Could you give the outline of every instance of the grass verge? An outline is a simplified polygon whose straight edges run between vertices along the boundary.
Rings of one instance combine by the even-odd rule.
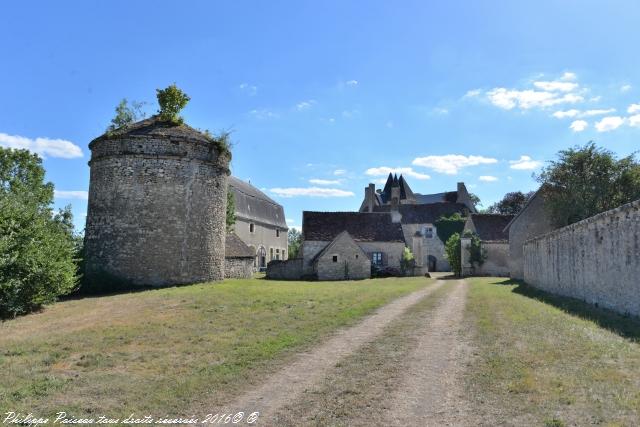
[[[519,283],[495,278],[467,279],[471,284],[466,316],[469,328],[475,330],[474,340],[478,349],[473,369],[467,375],[469,393],[478,413],[482,415],[488,424],[531,425],[581,425],[594,424],[614,426],[636,425],[640,415],[640,322],[575,300],[546,294]]]
[[[297,351],[311,345],[337,328],[347,325],[394,299],[423,287],[431,281],[421,278],[398,278],[348,282],[278,282],[262,280],[232,280],[217,284],[205,284],[62,302],[47,308],[44,312],[0,323],[0,409],[49,417],[60,410],[77,417],[99,414],[115,418],[131,414],[159,416],[180,415],[199,400],[222,401],[238,393],[262,375],[275,369]]]

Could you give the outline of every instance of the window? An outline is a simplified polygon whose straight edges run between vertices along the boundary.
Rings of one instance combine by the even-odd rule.
[[[278,229],[276,229],[276,237],[280,237],[280,230]]]
[[[333,255],[332,259],[334,263],[338,262],[338,257],[337,255]]]
[[[249,230],[251,234],[252,232],[253,234],[255,226],[254,225],[252,222],[249,226]]]
[[[373,251],[371,260],[373,264],[377,266],[381,266],[383,262],[382,259],[383,259],[382,252],[374,252]]]
[[[270,260],[273,260],[274,258],[274,249],[272,248],[270,248]]]
[[[432,238],[433,236],[433,227],[424,227],[423,232],[424,237],[427,238]]]
[[[358,259],[359,257],[358,253],[357,255],[356,253],[355,258]]]
[[[282,259],[284,260],[286,259],[285,255],[285,251],[283,248],[282,253]]]

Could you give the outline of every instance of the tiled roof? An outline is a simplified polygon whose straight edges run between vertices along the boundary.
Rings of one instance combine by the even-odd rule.
[[[302,233],[306,241],[332,241],[336,236],[346,230],[355,241],[403,242],[404,241],[401,223],[393,223],[389,214],[381,213],[339,212],[321,212],[303,211]]]
[[[466,205],[459,203],[455,203],[439,202],[441,203],[400,205],[396,208],[401,215],[401,223],[406,224],[422,224],[433,223],[443,216],[449,216],[455,213],[459,213],[463,216],[467,209]],[[392,207],[387,205],[385,206],[378,206],[374,207],[374,212],[390,212]]]
[[[225,241],[225,258],[253,258],[256,254],[234,233],[227,233]]]
[[[249,183],[232,176],[228,178],[229,190],[233,192],[234,198],[236,215],[241,218],[276,226],[284,229],[288,228],[286,222],[283,207],[254,186]]]
[[[469,221],[472,221],[475,231],[481,240],[486,241],[508,241],[508,232],[505,231],[505,228],[514,217],[514,215],[488,214],[471,214]]]

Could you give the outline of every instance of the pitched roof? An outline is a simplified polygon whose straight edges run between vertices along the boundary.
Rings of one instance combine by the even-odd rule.
[[[540,194],[543,187],[541,186],[527,201],[520,211],[505,225],[504,230],[507,234],[510,227],[516,220],[529,206],[536,197]]]
[[[208,143],[212,142],[204,133],[185,124],[175,124],[167,121],[161,120],[157,114],[148,118],[122,127],[106,133],[96,138],[90,143],[90,147],[93,142],[114,137],[131,136],[153,136],[174,138],[182,140],[187,140]]]
[[[390,214],[384,213],[337,212],[336,212],[323,212],[303,211],[302,231],[305,241],[331,241],[343,231],[347,231],[355,241],[403,242],[404,238],[401,224],[392,222]]]
[[[279,227],[286,230],[287,226],[283,207],[254,186],[249,183],[232,176],[228,178],[229,190],[234,193],[235,210],[237,216],[246,220],[258,222]]]
[[[316,262],[330,251],[341,238],[346,238],[353,242],[358,250],[359,250],[364,257],[366,257],[366,253],[357,245],[351,236],[347,231],[344,231],[339,234],[317,254],[312,258],[311,262],[312,264]]]
[[[508,234],[505,230],[506,225],[513,219],[515,215],[489,214],[472,214],[469,219],[473,224],[476,233],[482,241],[508,241]]]
[[[458,195],[457,191],[452,191],[450,192],[445,192],[430,194],[422,194],[416,193],[415,196],[418,204],[429,204],[442,202],[457,203]]]
[[[227,233],[225,240],[225,258],[252,258],[256,255],[235,233]]]
[[[449,216],[455,213],[464,214],[468,209],[465,204],[457,203],[438,202],[440,203],[422,204],[414,204],[400,205],[396,208],[400,214],[402,224],[420,224],[433,223],[443,216]],[[374,212],[390,212],[393,208],[388,205],[383,206],[378,206],[374,207]]]

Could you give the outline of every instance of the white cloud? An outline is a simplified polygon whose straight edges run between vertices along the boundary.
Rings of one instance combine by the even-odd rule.
[[[348,86],[356,86],[358,85],[358,81],[354,79],[347,81],[346,84]]]
[[[255,109],[250,111],[250,114],[258,119],[262,120],[265,119],[275,119],[280,117],[280,115],[279,114],[274,112],[267,109]]]
[[[510,110],[516,107],[521,109],[544,108],[562,104],[572,104],[584,101],[584,97],[573,93],[567,93],[561,96],[556,92],[529,90],[518,90],[502,88],[495,88],[487,93],[487,97],[492,104],[500,108]]]
[[[610,116],[604,118],[598,122],[595,123],[595,126],[598,132],[606,132],[614,130],[624,124],[624,118],[617,116]]]
[[[57,199],[73,199],[88,200],[88,191],[72,190],[54,190],[54,197]]]
[[[293,219],[286,219],[286,222],[289,223],[295,223],[295,220]]]
[[[459,169],[464,167],[473,166],[484,164],[490,164],[497,163],[497,159],[480,156],[470,156],[450,154],[448,155],[419,157],[414,159],[412,163],[413,165],[420,166],[435,170],[436,172],[453,175],[458,173]]]
[[[405,175],[421,180],[426,180],[431,178],[429,175],[420,173],[413,170],[413,168],[407,167],[400,167],[394,168],[383,166],[382,167],[370,168],[365,171],[365,174],[371,176],[385,176],[390,173],[395,174],[401,174]]]
[[[533,83],[535,87],[544,91],[552,91],[569,92],[573,91],[578,88],[579,85],[576,83],[564,81],[537,81]]]
[[[481,95],[482,91],[481,89],[472,89],[474,90],[470,90],[463,96],[467,98],[472,97],[476,97],[480,95]]]
[[[316,187],[296,188],[273,188],[269,191],[279,196],[288,198],[295,197],[318,197],[322,198],[339,197],[349,197],[354,196],[354,192],[337,189]]]
[[[65,158],[67,159],[83,157],[81,148],[69,141],[61,139],[52,139],[41,137],[33,139],[17,135],[9,135],[4,133],[0,133],[0,146],[17,149],[26,149],[43,157]]]
[[[588,122],[587,122],[583,120],[576,120],[571,123],[570,128],[572,130],[575,132],[581,132],[585,130],[588,126]]]
[[[347,172],[346,170],[342,169],[338,169],[334,170],[333,174],[337,176],[345,175]]]
[[[635,114],[637,115],[630,116],[628,119],[629,126],[636,127],[640,127],[640,114]]]
[[[565,81],[570,80],[575,80],[577,77],[575,73],[571,72],[565,72],[560,79]]]
[[[441,115],[445,115],[449,113],[449,111],[447,108],[437,107],[433,109],[433,113]]]
[[[353,117],[359,114],[359,110],[355,109],[351,110],[345,110],[341,112],[342,117],[348,119]]]
[[[303,101],[297,104],[296,107],[297,110],[300,111],[308,110],[309,109],[316,104],[318,102],[312,99],[311,99],[309,100]]]
[[[317,185],[339,185],[341,182],[341,180],[336,180],[316,179],[311,179],[310,178],[309,183]]]
[[[560,119],[564,118],[568,118],[575,117],[580,114],[580,111],[576,109],[569,109],[571,110],[563,111],[557,111],[553,113],[553,117]]]
[[[489,182],[493,182],[498,181],[498,178],[494,176],[482,175],[484,176],[480,176],[479,179],[480,181]]]
[[[627,112],[630,114],[632,114],[640,112],[640,104],[632,104],[628,107]]]
[[[597,96],[592,97],[588,100],[592,102],[597,102],[601,100],[602,98],[603,97],[599,95]]]
[[[248,84],[249,83],[243,83],[239,85],[240,90],[246,93],[250,96],[255,96],[257,93],[257,86]]]
[[[509,161],[511,169],[520,170],[532,170],[537,168],[542,165],[541,161],[534,160],[529,156],[525,155],[521,155],[518,160],[513,160]]]
[[[592,116],[609,114],[614,112],[617,110],[614,108],[607,109],[594,109],[590,110],[582,111],[575,109],[564,111],[558,111],[553,113],[553,117],[560,119],[566,118],[581,117],[590,117]]]
[[[622,91],[620,92],[627,92],[632,89],[632,86],[628,84],[624,84],[626,85],[621,86],[620,90]]]

